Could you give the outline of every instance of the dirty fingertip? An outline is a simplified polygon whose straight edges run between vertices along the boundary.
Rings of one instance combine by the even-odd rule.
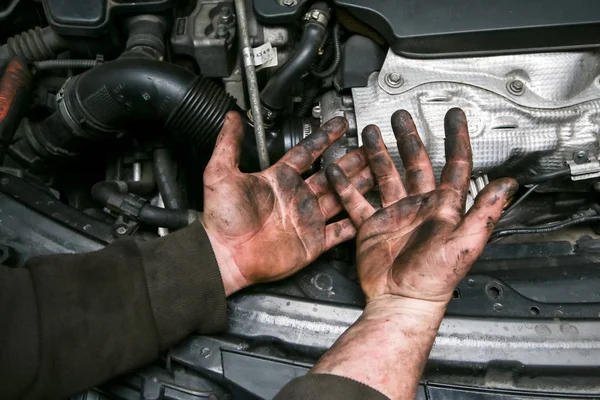
[[[408,111],[404,110],[398,110],[393,114],[391,118],[391,122],[394,133],[397,138],[401,136],[415,132],[416,130],[415,124],[411,115]]]
[[[224,127],[230,126],[229,125],[239,121],[240,119],[239,113],[238,113],[235,111],[230,111],[225,115]]]
[[[363,129],[362,136],[363,142],[366,148],[371,149],[378,147],[381,137],[379,128],[375,125],[368,125]]]
[[[334,118],[325,123],[322,127],[323,130],[329,133],[336,131],[340,131],[344,132],[346,131],[348,126],[348,122],[345,118],[341,117],[334,117]]]
[[[502,178],[501,180],[500,178],[501,185],[501,189],[504,193],[507,198],[512,198],[517,192],[519,188],[519,184],[518,183],[515,179],[511,178]]]
[[[463,110],[459,108],[451,108],[446,114],[444,122],[444,125],[446,136],[456,135],[462,131],[466,131],[468,129],[467,124],[467,119],[465,114]]]
[[[326,168],[325,173],[328,180],[333,183],[337,185],[339,184],[344,185],[348,185],[348,180],[346,176],[340,166],[334,163],[332,163]]]

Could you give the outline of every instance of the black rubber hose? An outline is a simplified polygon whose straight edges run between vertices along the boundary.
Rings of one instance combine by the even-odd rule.
[[[177,210],[161,208],[147,204],[140,210],[139,221],[144,224],[159,227],[173,229],[179,229],[189,225],[190,223],[189,214],[188,210]]]
[[[136,195],[130,194],[128,184],[122,181],[106,181],[97,183],[93,186],[91,192],[92,198],[99,202],[112,211],[118,214],[126,214],[130,218],[136,218],[142,223],[148,225],[173,229],[177,229],[185,227],[197,220],[197,213],[189,210],[170,210],[154,206],[150,204],[144,199]],[[132,206],[133,205],[138,205],[138,207]]]
[[[90,69],[95,67],[101,63],[99,60],[93,59],[62,59],[58,60],[52,60],[38,61],[33,63],[34,67],[38,70],[63,69]]]
[[[536,175],[528,177],[518,179],[518,184],[523,185],[535,184],[544,183],[556,179],[570,177],[571,173],[569,168],[565,168],[565,169],[545,174]]]
[[[313,83],[304,91],[304,95],[302,100],[297,109],[297,115],[302,117],[311,115],[311,111],[320,91],[320,87],[317,83]]]
[[[282,110],[286,96],[288,96],[290,88],[299,81],[303,74],[307,72],[314,62],[318,55],[318,51],[323,42],[326,32],[326,25],[311,20],[304,25],[302,38],[297,51],[289,61],[285,63],[282,67],[269,81],[261,93],[260,97],[263,104],[268,108],[272,110]],[[325,13],[327,6],[317,2],[310,10],[318,10]]]
[[[541,227],[507,229],[503,230],[494,231],[491,235],[489,240],[492,241],[500,238],[520,234],[537,234],[553,232],[562,229],[579,225],[600,222],[600,216],[589,216],[585,217],[582,217],[556,223]]]
[[[19,128],[24,139],[11,148],[11,152],[22,162],[29,165],[40,160],[49,160],[77,156],[94,148],[96,142],[120,136],[125,128],[138,123],[164,125],[177,143],[203,148],[212,147],[224,121],[225,114],[234,108],[234,99],[213,82],[178,66],[146,58],[124,58],[102,64],[69,80],[64,88],[64,96],[57,101],[58,111],[40,123],[29,123]]]
[[[331,41],[333,45],[333,60],[330,65],[327,69],[322,71],[318,69],[311,70],[312,75],[318,78],[323,79],[328,78],[336,72],[340,65],[342,56],[340,38],[341,29],[339,24],[336,24],[334,27],[332,36]]]
[[[177,183],[176,165],[172,158],[169,150],[164,148],[159,148],[154,151],[154,174],[159,190],[161,196],[166,208],[171,209],[185,209],[183,196]]]
[[[64,38],[57,34],[49,27],[42,28],[36,27],[8,39],[6,44],[0,47],[0,59],[8,59],[15,56],[19,56],[29,61],[37,61],[46,60],[54,57],[61,52],[67,50],[68,46],[68,42]]]
[[[158,16],[149,14],[144,14],[132,17],[127,20],[128,39],[126,45],[126,49],[120,58],[138,57],[140,56],[158,60],[163,58],[165,53],[165,43],[164,39],[166,26],[164,19]]]
[[[0,79],[0,167],[3,161],[6,150],[11,144],[17,128],[21,120],[29,108],[30,101],[33,83],[33,77],[28,69],[25,61],[19,58],[14,58],[8,62]]]

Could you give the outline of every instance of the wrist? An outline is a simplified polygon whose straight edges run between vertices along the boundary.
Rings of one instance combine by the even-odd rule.
[[[363,314],[363,318],[372,319],[381,319],[381,318],[405,321],[410,319],[413,323],[418,322],[422,322],[428,325],[435,324],[437,328],[441,322],[447,306],[447,302],[443,301],[432,301],[405,297],[394,295],[384,295],[374,298],[368,299]]]
[[[365,384],[394,399],[414,399],[417,385],[436,335],[445,310],[445,303],[434,303],[416,299],[393,296],[382,296],[369,300],[362,315],[353,326],[349,328],[315,366],[310,373],[324,373],[342,376]]]
[[[210,242],[222,279],[225,291],[227,297],[250,285],[248,281],[241,272],[232,253],[227,246],[224,245],[202,219],[203,225]]]

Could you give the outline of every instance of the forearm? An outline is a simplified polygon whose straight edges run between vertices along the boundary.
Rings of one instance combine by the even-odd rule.
[[[422,373],[445,310],[445,304],[425,302],[419,300],[386,298],[369,303],[360,319],[340,337],[334,345],[312,369],[310,373],[323,373],[341,376],[352,379],[370,386],[393,399],[414,399],[419,379]]]
[[[0,387],[5,387],[16,380],[24,385],[14,391],[16,398],[62,398],[152,361],[160,352],[193,332],[215,333],[226,328],[226,301],[218,268],[202,226],[196,225],[161,239],[139,243],[129,240],[120,241],[96,253],[40,257],[29,260],[25,268],[0,271],[3,307],[0,311],[0,325],[8,327],[0,337],[0,371],[5,371],[0,380]],[[30,348],[30,363],[15,362],[18,354],[7,349]],[[29,307],[27,313],[16,314],[25,306]]]

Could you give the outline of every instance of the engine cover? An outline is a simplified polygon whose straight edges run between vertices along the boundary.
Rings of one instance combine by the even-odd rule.
[[[335,0],[336,4],[349,10],[361,20],[378,30],[386,39],[393,50],[400,54],[417,57],[444,57],[455,55],[496,54],[510,52],[520,52],[547,49],[570,49],[598,45],[600,41],[600,3],[596,0],[499,0],[493,1],[471,0]]]
[[[468,118],[473,152],[474,172],[490,173],[495,171],[514,176],[526,174],[551,172],[560,168],[578,152],[586,152],[588,156],[597,156],[599,147],[598,137],[600,130],[600,85],[597,78],[600,73],[600,54],[596,52],[545,53],[535,54],[439,60],[417,60],[401,57],[389,51],[381,72],[372,74],[366,87],[352,89],[358,131],[370,124],[378,124],[395,162],[401,168],[401,162],[389,118],[397,109],[406,109],[412,114],[420,134],[427,148],[435,171],[438,177],[445,163],[443,122],[445,113],[452,107],[462,107]]]

